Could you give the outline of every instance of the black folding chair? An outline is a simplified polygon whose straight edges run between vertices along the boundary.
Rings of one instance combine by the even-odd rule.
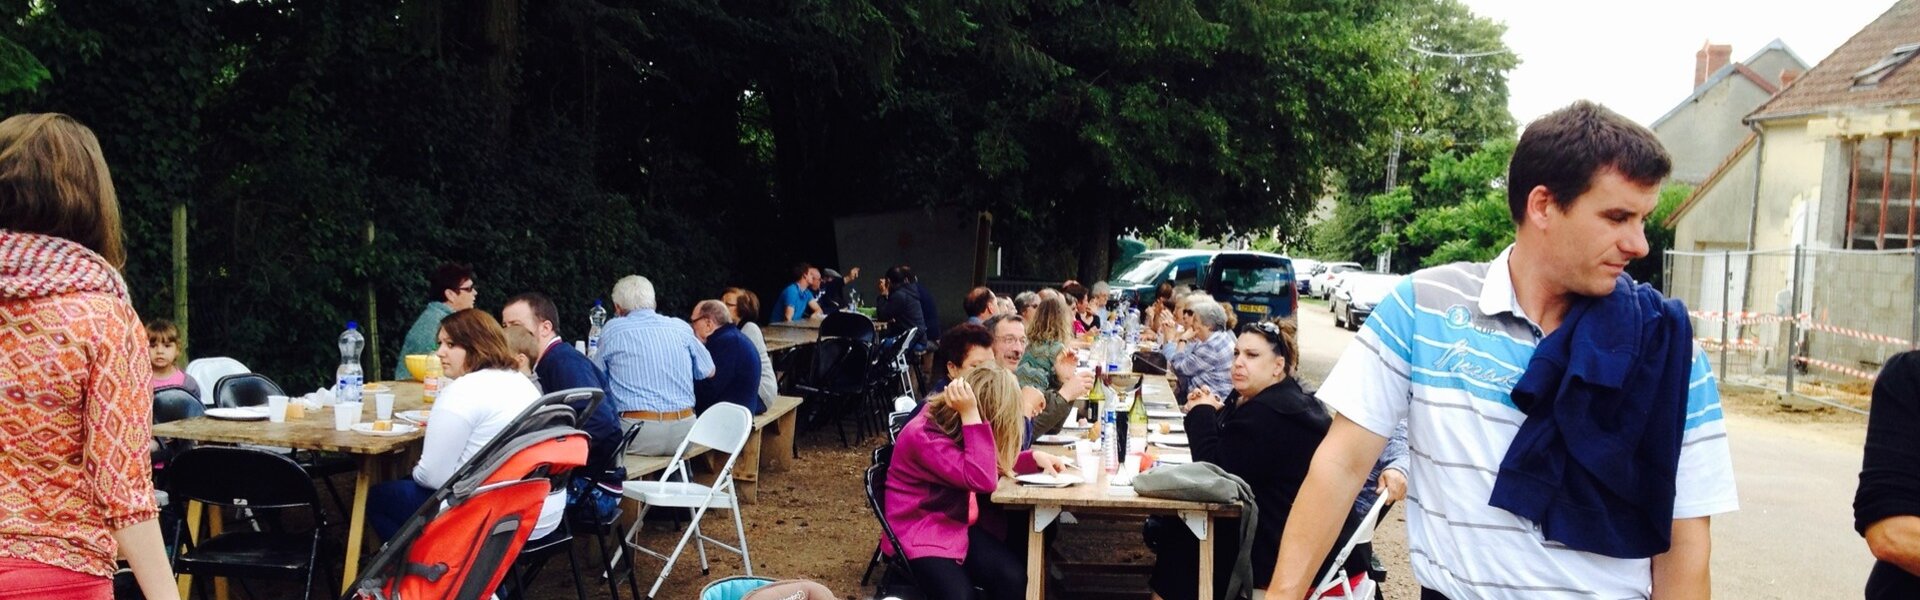
[[[875,336],[874,320],[861,313],[855,312],[834,312],[825,317],[821,324],[819,335],[819,339],[834,338],[848,338],[871,344]]]
[[[834,420],[843,447],[850,447],[844,427],[845,416],[863,403],[868,391],[865,375],[869,364],[870,349],[867,343],[851,338],[824,338],[815,344],[815,356],[807,377],[794,387],[808,399],[800,406],[807,413],[806,424],[808,429],[818,428],[821,418]]]
[[[198,501],[212,509],[244,508],[257,512],[283,513],[303,509],[311,513],[314,525],[306,532],[288,532],[279,525],[288,519],[267,519],[268,531],[235,530],[195,542],[188,536],[179,536],[187,548],[173,561],[177,573],[196,575],[196,587],[205,598],[210,577],[237,578],[250,596],[257,596],[246,585],[247,579],[274,579],[303,581],[303,597],[311,598],[325,518],[316,493],[303,468],[283,454],[243,448],[209,446],[192,449],[178,457],[168,468],[170,495],[176,502]]]
[[[226,408],[239,407],[262,406],[267,404],[267,397],[271,395],[285,395],[280,386],[265,375],[254,373],[241,373],[221,377],[215,384],[213,390],[214,406]],[[354,459],[344,454],[302,451],[281,448],[275,449],[285,453],[325,487],[328,495],[341,515],[347,515],[350,507],[332,481],[332,476],[357,472],[359,465]]]

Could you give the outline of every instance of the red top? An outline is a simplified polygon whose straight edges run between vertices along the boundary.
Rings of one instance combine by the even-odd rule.
[[[144,329],[117,271],[83,246],[58,238],[0,230],[0,557],[22,559],[108,578],[114,571],[117,546],[111,532],[157,517],[147,451],[151,425],[151,372]]]

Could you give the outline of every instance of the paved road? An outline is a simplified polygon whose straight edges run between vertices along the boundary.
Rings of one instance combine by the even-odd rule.
[[[1753,599],[1858,598],[1873,559],[1851,525],[1851,503],[1862,458],[1858,431],[1735,414],[1727,416],[1742,510],[1714,519],[1714,593],[1719,598]],[[1336,327],[1324,303],[1302,303],[1300,309],[1301,377],[1310,388],[1317,388],[1354,334]],[[1386,543],[1382,553],[1391,565],[1406,565],[1402,544]],[[1378,534],[1405,540],[1399,523],[1390,521]]]

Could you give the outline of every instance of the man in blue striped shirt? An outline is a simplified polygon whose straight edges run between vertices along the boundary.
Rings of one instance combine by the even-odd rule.
[[[638,425],[642,428],[627,451],[632,455],[670,456],[686,437],[694,421],[694,381],[712,377],[716,371],[713,359],[687,322],[658,314],[655,290],[649,279],[631,274],[617,281],[611,293],[618,318],[609,321],[602,332],[598,357],[607,382],[608,402],[619,413],[626,429]]]
[[[1517,230],[1514,243],[1488,263],[1458,263],[1425,269],[1405,278],[1371,315],[1317,393],[1337,413],[1288,518],[1268,598],[1305,598],[1366,476],[1397,425],[1405,422],[1410,457],[1405,505],[1411,562],[1425,600],[1531,600],[1541,598],[1708,598],[1710,590],[1710,517],[1737,509],[1733,470],[1715,379],[1703,353],[1694,346],[1686,386],[1677,460],[1668,549],[1652,556],[1625,557],[1578,550],[1548,538],[1541,525],[1490,503],[1505,457],[1530,414],[1518,407],[1512,395],[1543,339],[1561,328],[1575,303],[1609,299],[1626,265],[1649,252],[1644,228],[1671,162],[1650,131],[1598,105],[1582,101],[1533,122],[1520,138],[1509,168],[1509,208]],[[1573,348],[1573,359],[1599,360],[1590,348]]]

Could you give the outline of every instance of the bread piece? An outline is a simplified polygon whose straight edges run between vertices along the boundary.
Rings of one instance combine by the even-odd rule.
[[[391,420],[377,420],[372,423],[371,429],[374,431],[393,431],[393,424]]]

